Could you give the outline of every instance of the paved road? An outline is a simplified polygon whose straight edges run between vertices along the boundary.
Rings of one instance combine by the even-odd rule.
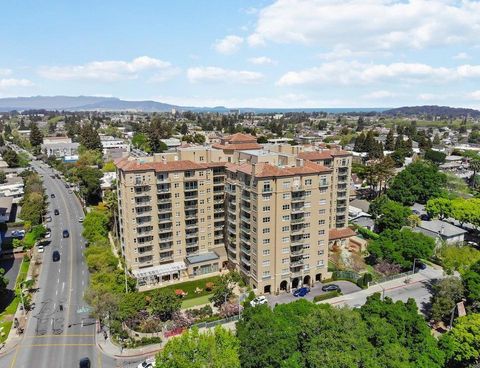
[[[414,298],[421,312],[425,312],[428,306],[431,295],[431,284],[436,280],[444,277],[442,270],[435,269],[431,267],[427,267],[427,269],[420,271],[414,275],[409,283],[404,283],[403,279],[391,281],[387,283],[382,284],[382,286],[378,285],[372,286],[368,289],[329,300],[325,302],[340,306],[346,305],[353,307],[363,305],[366,301],[367,296],[371,295],[376,292],[380,293],[391,298],[395,301],[400,300],[405,302],[410,298]]]
[[[38,162],[32,162],[32,166],[44,177],[44,185],[50,201],[48,209],[53,221],[47,224],[52,229],[51,242],[45,249],[39,283],[39,290],[35,298],[36,306],[29,316],[25,331],[25,336],[18,348],[0,361],[0,366],[12,368],[17,367],[47,367],[51,368],[76,367],[80,358],[89,357],[95,367],[101,367],[101,356],[97,352],[94,338],[95,327],[88,315],[88,310],[83,300],[83,293],[88,283],[88,271],[83,259],[84,241],[81,236],[82,227],[78,220],[83,214],[82,208],[74,195],[69,193],[60,180],[50,178],[51,170],[45,165]],[[61,255],[60,261],[52,262],[52,252],[57,249]],[[71,237],[65,238],[61,237],[63,229],[68,229]],[[58,209],[60,213],[57,217],[53,213],[53,209]],[[51,193],[55,194],[55,198],[50,198]]]

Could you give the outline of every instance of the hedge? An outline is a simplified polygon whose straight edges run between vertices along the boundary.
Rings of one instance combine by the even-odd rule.
[[[313,299],[314,302],[318,302],[324,300],[329,299],[340,296],[343,294],[339,291],[330,291],[332,292],[328,292],[315,296]]]

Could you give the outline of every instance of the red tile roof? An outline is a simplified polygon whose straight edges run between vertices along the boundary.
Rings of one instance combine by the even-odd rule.
[[[257,138],[255,136],[248,134],[239,133],[235,133],[235,134],[228,136],[224,138],[224,141],[228,142],[232,144],[239,143],[255,143],[257,142]]]
[[[257,163],[255,170],[256,172],[255,177],[259,178],[266,177],[280,177],[302,175],[316,174],[323,173],[328,173],[332,170],[322,165],[321,165],[308,161],[306,161],[303,166],[295,167],[280,167],[272,165],[268,163]],[[226,166],[229,171],[235,172],[239,171],[251,175],[252,173],[252,164],[248,163],[245,163],[240,165],[230,164]]]
[[[333,240],[351,237],[356,235],[355,231],[347,227],[348,228],[334,229],[329,230],[329,240]]]
[[[188,160],[175,161],[163,162],[140,162],[136,160],[128,160],[128,158],[123,158],[115,161],[116,167],[124,171],[146,171],[153,170],[157,172],[183,171],[190,170],[196,170],[205,169],[209,168],[209,165],[196,163]]]

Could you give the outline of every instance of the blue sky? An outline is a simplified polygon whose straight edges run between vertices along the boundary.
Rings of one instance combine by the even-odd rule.
[[[470,0],[347,0],[193,1],[115,0],[52,1],[12,0],[1,3],[0,42],[0,97],[43,95],[91,95],[114,96],[126,99],[149,99],[182,105],[244,107],[375,107],[428,104],[437,104],[480,108],[480,2]]]

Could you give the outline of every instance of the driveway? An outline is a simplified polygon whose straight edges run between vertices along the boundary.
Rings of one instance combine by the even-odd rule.
[[[313,301],[313,298],[318,295],[324,294],[325,292],[321,290],[323,285],[331,284],[335,284],[340,286],[343,295],[351,294],[358,291],[362,289],[352,282],[339,280],[323,284],[318,282],[304,298],[305,300]],[[275,306],[276,304],[280,304],[289,303],[299,299],[293,296],[292,292],[288,293],[284,292],[278,295],[266,295],[270,306]]]

